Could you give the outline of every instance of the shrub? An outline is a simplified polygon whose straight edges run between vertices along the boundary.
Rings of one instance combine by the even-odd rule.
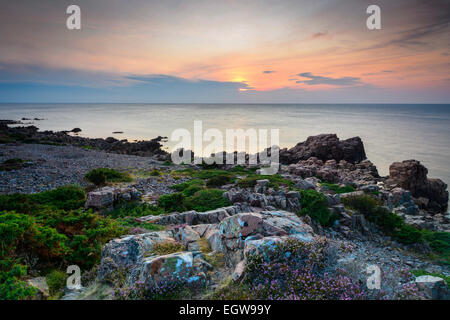
[[[345,198],[342,200],[344,204],[352,209],[356,210],[365,216],[367,220],[376,224],[380,227],[383,232],[393,237],[398,241],[405,244],[421,243],[423,239],[421,232],[416,228],[406,224],[401,217],[380,206],[381,203],[376,199],[369,195],[363,195],[361,196],[354,196]]]
[[[245,178],[238,181],[238,186],[242,188],[252,188],[256,185],[257,181],[257,180],[261,180],[266,179],[270,181],[269,186],[273,188],[277,188],[282,185],[290,187],[292,187],[294,183],[290,180],[284,178],[277,174],[275,175],[264,175],[250,174],[249,176]]]
[[[439,277],[445,280],[447,284],[447,286],[450,286],[450,276],[448,276],[438,273],[431,273],[424,270],[412,270],[411,273],[416,277],[422,276],[424,275],[428,275],[432,276]]]
[[[57,270],[52,270],[46,277],[46,281],[49,288],[49,292],[52,296],[56,294],[65,288],[66,284],[67,275],[65,272]]]
[[[0,210],[13,211],[30,214],[31,213],[39,213],[45,206],[54,209],[62,209],[66,210],[77,209],[83,207],[85,200],[85,193],[82,188],[75,186],[66,186],[64,187],[60,187],[53,190],[35,194],[22,194],[0,195]]]
[[[256,299],[319,300],[363,299],[366,294],[357,282],[344,275],[335,272],[331,273],[326,272],[333,260],[330,256],[332,251],[329,242],[324,239],[310,243],[303,242],[295,239],[291,239],[284,242],[261,248],[258,252],[247,254],[246,275],[246,286],[251,289],[251,298]]]
[[[159,176],[161,175],[160,171],[159,171],[155,169],[154,168],[151,172],[150,170],[150,176]]]
[[[185,196],[181,193],[175,193],[171,194],[166,194],[159,197],[158,201],[158,205],[163,208],[167,211],[171,212],[176,211],[184,211],[183,200],[184,202]]]
[[[220,187],[220,186],[232,183],[234,180],[234,178],[228,175],[218,175],[207,180],[206,185],[208,187]]]
[[[340,187],[339,185],[330,183],[322,182],[321,185],[324,186],[338,194],[345,193],[347,193],[355,191],[355,188],[349,185],[345,185],[344,187]]]
[[[129,174],[120,172],[114,169],[106,168],[98,168],[90,171],[85,175],[86,180],[97,185],[102,185],[108,182],[130,182],[133,180]]]
[[[119,218],[116,220],[118,224],[128,229],[127,233],[133,234],[144,233],[150,231],[160,231],[165,229],[165,227],[160,225],[155,224],[146,222],[141,222],[132,217],[125,217],[123,218]]]
[[[30,286],[25,282],[20,279],[27,275],[27,267],[16,262],[18,261],[7,258],[0,258],[0,300],[14,300],[25,299],[33,297],[37,292],[36,288]]]
[[[192,197],[195,193],[204,189],[202,186],[198,185],[192,185],[182,191],[182,194],[186,197]]]
[[[302,208],[299,215],[308,215],[314,220],[320,223],[323,227],[328,227],[332,226],[337,217],[335,214],[331,214],[330,210],[328,208],[328,201],[324,195],[314,190],[300,190],[301,196],[301,202]]]
[[[191,283],[186,279],[174,276],[150,283],[136,282],[132,287],[118,288],[114,291],[114,298],[118,300],[180,300],[190,296],[192,291],[197,290],[197,282]]]
[[[107,212],[107,216],[113,218],[135,217],[139,217],[151,215],[159,215],[165,213],[164,209],[154,205],[150,205],[145,203],[141,204],[133,203],[123,203],[117,206],[112,210]]]
[[[252,188],[257,185],[256,184],[258,179],[257,177],[246,177],[248,178],[240,179],[238,182],[238,186],[242,188]]]
[[[189,210],[194,210],[202,212],[216,209],[221,207],[225,207],[231,205],[228,199],[226,199],[222,196],[224,192],[223,190],[213,189],[206,189],[197,192],[192,196],[185,199],[184,202],[185,207]]]

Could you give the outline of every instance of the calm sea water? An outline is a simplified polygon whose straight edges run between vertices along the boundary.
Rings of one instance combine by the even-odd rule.
[[[209,105],[179,104],[171,105],[149,104],[0,104],[0,119],[42,118],[46,120],[33,122],[42,130],[70,130],[76,126],[82,129],[82,136],[105,138],[111,136],[121,139],[150,139],[160,135],[169,137],[174,129],[183,128],[193,131],[194,120],[202,120],[204,129],[215,128],[222,130],[258,128],[265,129],[278,128],[280,132],[280,147],[290,147],[312,135],[323,133],[335,133],[342,139],[358,136],[363,140],[368,158],[375,163],[381,175],[387,175],[389,166],[392,162],[410,159],[420,160],[429,170],[429,176],[439,178],[450,184],[450,105],[319,105],[315,104],[289,105],[249,105],[229,104]],[[173,143],[169,142],[165,145],[169,151]],[[125,133],[113,135],[113,131],[122,131]]]

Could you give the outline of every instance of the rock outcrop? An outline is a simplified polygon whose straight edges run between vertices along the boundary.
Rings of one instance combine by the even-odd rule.
[[[332,160],[340,161],[341,159],[351,163],[358,163],[366,159],[366,156],[363,143],[359,137],[355,137],[345,140],[340,141],[336,134],[322,134],[320,135],[308,137],[306,141],[299,143],[294,147],[290,149],[284,149],[280,150],[280,162],[283,164],[291,164],[296,163],[302,160],[306,160],[312,157],[315,157],[323,161]]]
[[[411,191],[412,196],[419,199],[423,208],[436,213],[443,212],[447,210],[449,198],[449,194],[447,190],[447,185],[440,179],[427,179],[428,169],[416,160],[407,160],[402,162],[396,162],[391,165],[389,169],[389,178],[386,182],[387,185],[391,187],[399,187]]]
[[[114,205],[122,201],[136,201],[141,197],[141,193],[134,188],[120,188],[107,186],[91,192],[87,193],[87,198],[85,204],[85,210],[90,208],[98,210],[105,210],[112,209]]]
[[[357,186],[377,185],[376,184],[379,177],[376,167],[368,159],[360,162],[361,163],[353,164],[345,160],[341,160],[338,162],[335,160],[330,160],[324,161],[316,157],[312,157],[305,160],[301,160],[294,164],[289,165],[287,169],[289,173],[305,178],[312,177],[319,177],[323,180],[329,182],[347,184]]]
[[[98,269],[98,280],[103,281],[112,281],[118,274],[125,275],[126,281],[130,286],[138,281],[150,285],[160,281],[169,280],[174,277],[190,283],[200,281],[208,281],[207,271],[212,267],[204,260],[205,254],[199,250],[198,242],[203,238],[208,242],[213,252],[223,254],[227,266],[233,268],[237,267],[234,277],[238,279],[242,272],[243,262],[245,258],[244,253],[261,246],[291,238],[309,242],[314,240],[314,234],[312,228],[301,220],[296,214],[285,211],[262,211],[258,213],[247,212],[224,216],[220,222],[211,224],[181,225],[173,225],[164,231],[128,236],[110,241],[103,247],[101,264]],[[182,245],[184,251],[162,255],[155,254],[153,250],[156,244],[162,243],[177,243]],[[217,211],[226,212],[227,207]],[[194,223],[193,219],[187,222]]]

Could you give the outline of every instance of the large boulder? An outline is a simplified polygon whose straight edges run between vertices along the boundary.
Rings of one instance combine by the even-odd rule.
[[[285,211],[262,211],[258,213],[241,213],[223,220],[219,225],[218,231],[212,231],[207,238],[213,250],[224,253],[227,265],[234,266],[244,259],[244,250],[249,241],[255,241],[270,237],[276,238],[289,237],[294,237],[303,241],[310,241],[315,237],[312,228],[301,220],[298,216],[293,213]]]
[[[402,162],[396,162],[392,164],[389,169],[389,178],[386,182],[387,185],[391,187],[399,187],[410,191],[413,197],[418,198],[427,198],[421,201],[426,210],[427,209],[434,212],[443,212],[447,210],[449,198],[449,194],[447,190],[447,185],[440,179],[427,179],[428,169],[416,160],[407,160]]]
[[[165,280],[183,280],[189,283],[201,281],[206,279],[206,272],[209,267],[207,263],[202,259],[200,255],[196,255],[192,252],[179,252],[166,255],[145,258],[141,264],[131,272],[131,277],[127,280],[130,284],[138,281],[147,284],[156,283]]]
[[[122,201],[135,201],[140,199],[141,193],[132,187],[120,188],[107,186],[88,193],[87,198],[85,204],[85,208],[88,209],[90,208],[98,210],[105,210],[113,208],[114,204],[118,203]]]
[[[359,137],[355,137],[345,140],[340,141],[336,134],[322,134],[320,135],[308,137],[306,141],[299,143],[294,147],[288,150],[284,149],[280,150],[280,162],[283,164],[291,164],[296,163],[301,160],[306,160],[312,157],[315,157],[323,161],[331,160],[333,159],[337,161],[344,160],[351,163],[358,163],[367,158],[366,157],[363,143]]]
[[[423,275],[416,278],[415,283],[420,291],[422,291],[426,298],[436,300],[446,300],[450,299],[450,292],[448,291],[448,287],[444,279],[434,276],[427,275]]]

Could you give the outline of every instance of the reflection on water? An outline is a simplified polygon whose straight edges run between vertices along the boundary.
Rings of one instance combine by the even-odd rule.
[[[368,158],[374,162],[382,175],[386,175],[390,164],[395,161],[410,159],[420,160],[430,171],[430,176],[439,177],[449,184],[450,180],[449,140],[450,136],[450,105],[267,105],[241,105],[237,104],[199,105],[115,104],[0,104],[0,119],[46,118],[34,123],[42,130],[70,130],[76,127],[82,128],[82,136],[105,138],[111,136],[121,139],[150,139],[160,135],[169,137],[174,129],[183,128],[193,131],[194,120],[203,120],[203,129],[216,128],[225,133],[225,129],[252,128],[270,129],[275,128],[280,130],[280,147],[290,147],[312,135],[323,133],[337,133],[341,140],[359,135],[363,140]],[[116,130],[125,133],[113,135]],[[166,143],[168,149],[175,144]]]

